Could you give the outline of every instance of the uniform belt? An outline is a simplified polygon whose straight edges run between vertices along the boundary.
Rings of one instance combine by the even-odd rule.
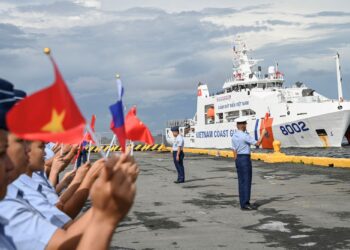
[[[237,154],[237,156],[250,156],[250,154]]]

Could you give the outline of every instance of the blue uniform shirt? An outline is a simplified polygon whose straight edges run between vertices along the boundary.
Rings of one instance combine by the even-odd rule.
[[[62,227],[72,219],[63,212],[56,207],[55,205],[51,204],[43,192],[42,185],[37,183],[33,180],[27,174],[22,174],[19,178],[14,181],[13,184],[14,185],[23,192],[23,198],[26,200],[48,220],[53,224],[58,227]]]
[[[172,147],[173,151],[178,151],[178,147],[181,147],[182,150],[184,146],[184,137],[183,139],[182,135],[178,134],[178,135],[174,140],[173,146]]]
[[[50,203],[54,205],[57,204],[57,203],[59,199],[58,194],[57,194],[55,189],[50,182],[46,176],[45,172],[43,171],[37,171],[39,172],[34,172],[32,175],[32,180],[33,180],[42,186],[42,193],[46,196]]]
[[[246,132],[244,132],[240,130],[239,130],[235,132],[232,137],[232,149],[236,151],[237,154],[250,154],[251,152],[250,146],[253,145],[254,145],[258,142]]]
[[[5,236],[5,232],[4,228],[8,223],[8,221],[4,218],[0,216],[0,250],[6,249],[7,250],[14,250],[16,249],[14,244],[11,238],[6,235]]]
[[[7,220],[8,224],[4,228],[5,235],[12,238],[16,248],[19,250],[24,249],[22,250],[33,249],[44,250],[51,238],[58,228],[52,224],[38,211],[23,198],[23,191],[19,190],[14,184],[8,185],[7,194],[4,199],[5,200],[0,201],[0,215]]]

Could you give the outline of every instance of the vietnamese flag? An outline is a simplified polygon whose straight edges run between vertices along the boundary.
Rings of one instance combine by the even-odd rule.
[[[39,140],[49,142],[57,142],[67,144],[78,144],[82,141],[86,122],[69,91],[53,58],[49,54],[49,57],[54,67],[55,79],[52,85],[37,92],[25,98],[11,109],[8,113],[6,119],[9,131],[26,140]]]
[[[140,141],[145,143],[149,145],[153,145],[154,143],[154,139],[150,131],[146,126],[145,124],[140,121],[136,115],[136,107],[132,107],[126,116],[125,123],[126,136],[128,140],[135,141]]]

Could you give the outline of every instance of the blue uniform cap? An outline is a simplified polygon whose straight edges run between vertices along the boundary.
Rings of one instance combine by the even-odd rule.
[[[16,102],[21,100],[25,98],[27,95],[25,91],[17,89],[14,89],[14,97],[16,101]]]
[[[14,94],[13,84],[5,80],[0,78],[0,129],[4,129],[7,130],[6,121],[6,115],[7,113],[12,107],[15,103],[16,102]]]
[[[173,126],[175,127],[171,127],[171,131],[175,132],[179,132],[179,127],[177,126]]]

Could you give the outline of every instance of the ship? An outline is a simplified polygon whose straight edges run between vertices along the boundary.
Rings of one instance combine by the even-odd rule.
[[[199,82],[197,88],[197,106],[196,113],[192,119],[174,120],[168,121],[165,130],[166,141],[171,144],[174,139],[170,127],[179,126],[180,132],[184,137],[186,147],[195,148],[231,149],[231,137],[237,129],[235,120],[241,116],[247,119],[247,132],[257,140],[264,128],[267,132],[266,137],[263,141],[262,148],[271,149],[275,140],[281,141],[281,147],[299,147],[303,148],[314,147],[339,147],[350,144],[350,102],[343,97],[342,82],[340,63],[340,56],[336,52],[335,60],[338,95],[338,99],[330,99],[310,88],[301,82],[297,82],[290,87],[285,86],[284,74],[277,63],[268,67],[266,73],[262,73],[262,67],[257,64],[262,60],[253,59],[250,54],[252,50],[248,49],[245,43],[240,37],[235,37],[233,45],[233,69],[232,76],[224,82],[222,90],[216,93],[210,93],[208,85]]]

